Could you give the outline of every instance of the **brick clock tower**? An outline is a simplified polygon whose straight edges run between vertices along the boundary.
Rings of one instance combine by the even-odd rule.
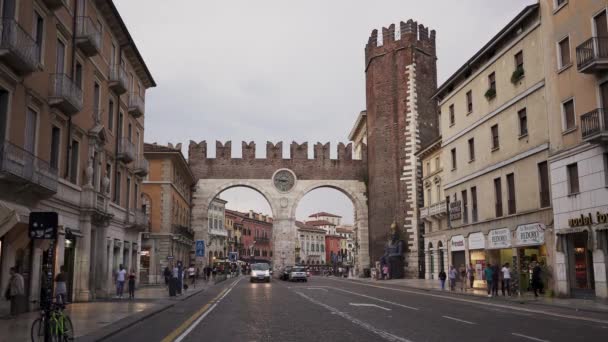
[[[396,222],[401,230],[401,235],[407,246],[405,256],[407,278],[417,278],[421,269],[419,262],[419,239],[422,239],[415,210],[417,201],[422,197],[421,187],[417,182],[417,177],[421,172],[421,166],[417,162],[414,154],[418,149],[438,136],[438,116],[436,102],[431,98],[437,88],[435,31],[418,24],[410,19],[407,23],[401,22],[399,31],[396,35],[394,24],[382,29],[382,37],[378,37],[378,30],[373,30],[365,49],[367,130],[368,168],[369,179],[368,188],[370,252],[372,262],[378,261],[383,254],[391,223]]]

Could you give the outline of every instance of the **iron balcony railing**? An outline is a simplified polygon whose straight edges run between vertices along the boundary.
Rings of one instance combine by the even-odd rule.
[[[1,18],[0,21],[0,57],[12,68],[20,74],[25,74],[33,72],[38,68],[40,55],[40,48],[35,41],[14,19],[6,18]]]
[[[145,103],[144,98],[137,93],[131,93],[129,97],[129,105],[128,109],[130,114],[137,118],[142,116],[144,114],[145,108]]]
[[[588,70],[592,72],[592,66],[600,62],[605,64],[604,68],[608,68],[608,37],[592,37],[581,44],[576,48],[577,64],[577,68],[579,72],[584,72]]]
[[[606,124],[608,121],[607,112],[602,108],[597,108],[581,116],[581,132],[583,140],[591,140],[602,133],[602,132],[606,132]]]
[[[22,148],[7,141],[0,143],[0,172],[9,174],[21,180],[37,186],[46,192],[56,193],[58,185],[58,172],[56,168],[51,167],[49,163],[37,157],[33,154]]]
[[[444,199],[443,201],[437,202],[430,205],[426,207],[420,209],[420,217],[423,218],[430,216],[440,216],[447,215],[447,203]]]
[[[142,157],[138,157],[140,158],[136,160],[134,164],[134,171],[137,175],[142,176],[144,176],[148,174],[149,170],[149,161]]]
[[[429,207],[422,207],[424,208],[420,208],[420,219],[425,218],[429,216]]]
[[[89,56],[93,56],[99,53],[101,49],[101,33],[100,29],[93,21],[90,17],[84,16],[80,16],[76,18],[76,43],[79,48],[83,51],[85,55]]]
[[[146,210],[139,208],[141,209],[133,209],[134,215],[134,221],[135,225],[143,227],[147,227],[149,224],[149,215],[144,211]]]
[[[128,163],[134,160],[135,154],[135,147],[133,143],[127,138],[122,137],[119,141],[118,148],[118,153],[117,157],[123,161],[123,162]]]
[[[52,74],[50,78],[51,82],[50,96],[49,100],[51,105],[60,108],[65,114],[72,115],[82,110],[83,106],[83,99],[82,90],[65,74]]]
[[[188,238],[192,239],[194,238],[194,234],[191,228],[183,225],[175,224],[173,226],[173,233],[176,234],[181,235]]]
[[[118,64],[111,66],[109,81],[109,87],[115,92],[120,95],[126,92],[128,83],[128,78],[127,73],[124,67]]]
[[[271,240],[267,237],[255,237],[254,239],[256,243],[269,243],[270,241]]]

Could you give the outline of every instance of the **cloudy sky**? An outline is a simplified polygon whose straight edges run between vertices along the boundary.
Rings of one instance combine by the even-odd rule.
[[[186,153],[189,140],[205,140],[213,147],[216,141],[233,140],[233,156],[241,156],[240,140],[257,142],[257,157],[265,157],[265,141],[310,142],[309,148],[317,141],[333,143],[345,141],[357,115],[365,106],[364,47],[372,29],[413,19],[437,31],[438,77],[440,83],[448,77],[524,7],[536,0],[392,0],[388,1],[336,0],[327,1],[255,0],[212,1],[208,0],[114,0],[159,87],[148,91],[146,98],[146,141],[164,144],[182,142]],[[298,219],[313,211],[332,211],[344,216],[346,222],[352,221],[352,206],[346,197],[334,190],[318,190],[306,197],[298,207]],[[221,195],[230,202],[229,207],[242,210],[249,209],[268,212],[268,206],[260,196],[250,191],[232,190]],[[210,156],[216,155],[212,147]]]

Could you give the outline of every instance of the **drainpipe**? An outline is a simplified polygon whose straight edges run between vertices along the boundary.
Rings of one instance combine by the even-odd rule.
[[[75,60],[76,54],[75,52],[76,48],[76,35],[78,12],[78,5],[79,1],[75,1],[74,8],[74,13],[72,29],[73,35],[72,33],[71,62],[71,68],[65,73],[71,73],[72,79],[74,71],[76,59]],[[70,156],[72,151],[71,140],[72,135],[71,131],[72,127],[72,120],[71,115],[68,118],[68,130],[67,137],[66,154],[67,158],[65,170],[65,178],[69,177],[70,164],[71,160]]]
[[[120,140],[122,137],[122,130],[124,129],[122,121],[119,122],[120,116],[119,114],[116,121],[117,127],[115,141],[115,157],[118,156],[119,146]],[[118,164],[115,158],[114,177],[114,198],[116,198],[116,192],[121,190],[116,187],[117,182],[118,170]],[[123,45],[119,45],[118,50],[118,59],[114,61],[119,65],[122,58],[122,51]],[[118,115],[121,111],[121,95],[117,95],[117,103]],[[110,67],[110,72],[112,72],[112,68],[116,66],[112,65]],[[127,211],[128,209],[128,202],[127,204]],[[128,216],[128,210],[127,212],[127,218]],[[120,131],[117,129],[120,128]],[[124,116],[123,119],[124,122]]]

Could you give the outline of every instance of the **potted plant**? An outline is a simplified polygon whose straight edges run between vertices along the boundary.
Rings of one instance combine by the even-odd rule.
[[[496,96],[496,89],[492,88],[490,88],[486,91],[485,96],[488,101],[492,99]]]
[[[523,67],[519,66],[521,67],[517,67],[512,74],[511,78],[511,82],[514,84],[516,84],[524,75],[524,71]]]

